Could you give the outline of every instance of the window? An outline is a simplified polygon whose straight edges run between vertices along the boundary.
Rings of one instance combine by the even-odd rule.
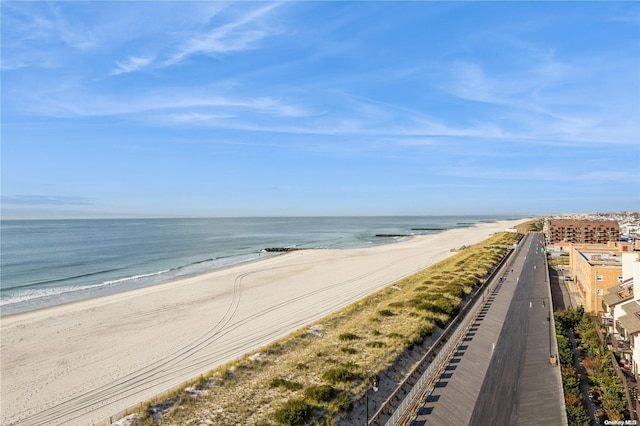
[[[601,289],[597,289],[597,293],[596,291],[597,296],[602,296],[603,294],[603,290]]]
[[[596,280],[599,281],[603,281],[603,276],[598,274],[596,274]]]

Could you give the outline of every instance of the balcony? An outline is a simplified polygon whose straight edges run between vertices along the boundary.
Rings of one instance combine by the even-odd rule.
[[[621,336],[614,334],[611,338],[612,347],[615,352],[628,354],[632,354],[633,350],[628,341],[623,340]]]

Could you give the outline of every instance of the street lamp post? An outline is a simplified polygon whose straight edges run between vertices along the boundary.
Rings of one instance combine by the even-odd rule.
[[[547,313],[548,328],[549,334],[549,355],[550,361],[552,358],[552,340],[551,319],[551,314],[552,316],[551,309],[551,304],[549,303],[549,299],[548,297],[544,297],[542,302],[544,308],[548,303],[548,307],[549,311]]]
[[[368,397],[369,393],[369,389],[367,386],[366,395],[366,413],[365,426],[368,426],[369,422],[369,404]],[[379,378],[377,375],[373,377],[372,386],[373,392],[377,392],[379,388]]]

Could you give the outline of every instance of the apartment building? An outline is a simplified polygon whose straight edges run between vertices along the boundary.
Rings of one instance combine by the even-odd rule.
[[[606,243],[610,241],[620,241],[620,228],[618,222],[613,220],[590,220],[568,219],[548,219],[545,225],[545,229],[548,239],[547,244],[552,245],[564,241],[573,243],[592,244],[597,244]]]
[[[640,254],[636,252],[622,254],[622,281],[616,286],[609,288],[603,299],[603,312],[600,318],[607,331],[609,347],[618,354],[622,367],[632,372],[638,383],[640,383],[638,379],[640,355],[640,291],[634,291],[634,287],[640,283]]]
[[[602,311],[602,302],[604,294],[611,288],[617,286],[623,282],[622,265],[622,253],[633,253],[633,246],[616,242],[610,242],[606,244],[572,244],[569,251],[569,259],[572,276],[585,301],[585,311],[596,314]]]

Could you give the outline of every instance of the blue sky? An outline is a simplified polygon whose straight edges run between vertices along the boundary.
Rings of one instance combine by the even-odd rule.
[[[529,214],[640,210],[640,2],[241,2],[1,2],[2,17],[2,214],[4,218],[355,215]]]

